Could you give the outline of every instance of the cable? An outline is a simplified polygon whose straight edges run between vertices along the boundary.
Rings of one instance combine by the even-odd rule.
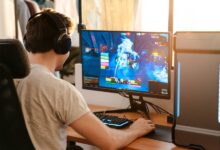
[[[161,114],[166,114],[170,116],[173,116],[173,114],[172,114],[161,107],[155,104],[154,104],[151,102],[144,100],[142,96],[139,96],[139,98],[132,97],[131,95],[130,96],[126,90],[121,90],[118,94],[122,96],[131,100],[131,96],[132,98],[132,101],[137,101],[135,102],[140,101],[142,104],[142,101],[145,105],[146,110],[145,108],[145,110],[141,110],[141,111],[145,111],[147,112],[143,112],[148,116],[148,118],[150,117],[149,112],[150,114],[149,105],[156,113]],[[131,106],[131,102],[130,104],[130,108],[132,109]],[[137,109],[136,111],[138,111]]]
[[[129,98],[128,93],[127,95],[126,91],[122,90],[119,92],[118,93],[118,94],[126,98]]]
[[[100,113],[104,114],[109,113],[114,113],[131,112],[137,112],[137,113],[141,114],[141,116],[145,118],[151,119],[150,115],[150,111],[149,106],[153,108],[153,111],[154,109],[156,113],[160,114],[164,113],[167,114],[172,117],[173,115],[164,109],[159,106],[154,104],[151,102],[144,100],[142,96],[140,96],[136,95],[136,97],[132,97],[135,95],[129,94],[125,91],[123,90],[118,93],[118,94],[129,99],[130,100],[130,104],[127,108],[123,109],[108,110],[98,111],[94,112],[96,113]],[[143,115],[142,113],[144,113],[144,117]]]
[[[164,113],[170,115],[174,115],[170,113],[161,107],[148,101],[145,101],[146,104],[152,107],[155,111],[156,112],[161,114]]]

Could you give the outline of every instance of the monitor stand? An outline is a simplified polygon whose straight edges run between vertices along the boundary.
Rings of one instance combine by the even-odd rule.
[[[136,96],[136,94],[134,98],[134,95],[130,94],[128,94],[128,96],[130,104],[130,108],[125,109],[121,109],[107,110],[103,112],[108,113],[117,113],[132,112],[140,112],[144,113],[145,116],[149,119],[150,119],[149,109],[147,105],[147,102],[143,100],[143,96]]]

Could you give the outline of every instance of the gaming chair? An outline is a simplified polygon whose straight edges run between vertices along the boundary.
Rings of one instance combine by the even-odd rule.
[[[28,134],[21,109],[14,82],[13,83],[13,78],[23,78],[29,74],[29,63],[25,51],[23,47],[19,41],[14,39],[0,39],[0,121],[1,119],[0,128],[0,150],[13,150],[17,149],[22,150],[34,150],[34,147]]]

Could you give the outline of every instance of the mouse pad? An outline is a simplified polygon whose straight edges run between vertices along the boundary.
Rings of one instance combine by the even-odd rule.
[[[159,125],[154,125],[156,126],[155,131],[152,132],[144,136],[144,137],[153,139],[161,141],[170,142],[171,144],[172,140],[172,128],[170,127]]]

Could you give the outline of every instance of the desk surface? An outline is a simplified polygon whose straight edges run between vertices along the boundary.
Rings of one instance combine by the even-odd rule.
[[[140,138],[138,139],[137,139],[126,147],[125,149],[128,150],[168,150],[184,150],[184,148],[177,147],[177,146],[171,143],[155,140],[147,138]],[[67,128],[68,140],[71,141],[76,141],[81,143],[90,144],[87,140],[76,132],[71,128]],[[166,115],[151,114],[151,120],[155,123],[160,125],[171,126],[171,124],[167,123],[166,119]],[[116,115],[120,116],[125,116],[130,119],[135,119],[141,116],[139,115],[141,114],[133,113],[123,113],[119,114]],[[93,105],[89,105],[90,109],[93,111],[99,111],[108,109],[108,107],[99,106]]]

